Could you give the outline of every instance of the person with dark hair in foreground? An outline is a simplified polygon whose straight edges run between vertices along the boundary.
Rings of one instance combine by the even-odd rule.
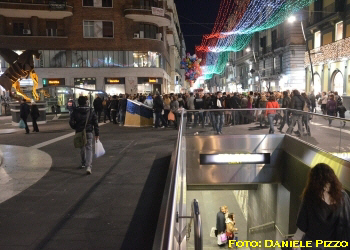
[[[307,183],[302,195],[302,202],[297,221],[297,231],[291,240],[301,241],[312,241],[312,249],[324,249],[324,245],[316,245],[316,240],[329,241],[349,241],[349,227],[350,223],[349,218],[350,204],[349,197],[343,189],[341,184],[331,167],[324,163],[320,163],[310,170]]]
[[[86,128],[86,134],[87,144],[81,148],[81,168],[86,168],[87,174],[91,174],[92,165],[92,161],[93,153],[92,155],[93,129],[95,133],[95,140],[97,141],[99,138],[99,128],[98,124],[97,117],[93,109],[87,106],[87,98],[81,95],[78,100],[79,106],[75,109],[70,117],[69,123],[72,129],[75,129],[76,132],[81,132]]]

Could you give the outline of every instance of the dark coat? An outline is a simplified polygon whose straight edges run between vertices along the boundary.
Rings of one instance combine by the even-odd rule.
[[[214,101],[214,109],[224,109],[223,100],[222,98],[215,98]],[[218,99],[219,99],[221,103],[221,107],[218,107],[217,103]]]
[[[293,109],[299,110],[303,110],[305,102],[304,98],[299,94],[298,95],[294,95],[292,98],[290,108]]]
[[[198,97],[198,99],[197,97],[194,101],[194,105],[196,110],[203,109],[204,107],[204,101],[203,99]]]
[[[120,99],[118,103],[118,108],[120,112],[125,113],[126,111],[127,103],[127,99],[125,98],[121,99]]]
[[[118,101],[119,100],[113,99],[110,104],[110,109],[112,110],[116,110],[114,111],[118,110]]]
[[[226,228],[225,218],[225,214],[220,211],[217,214],[216,227],[218,231],[218,233],[225,232]]]
[[[282,101],[282,108],[289,108],[290,106],[291,99],[288,95],[287,97],[284,97]]]
[[[34,120],[38,119],[38,118],[40,115],[39,110],[37,106],[38,105],[33,104],[31,108],[30,114],[32,118],[32,120]]]
[[[98,124],[97,117],[93,109],[90,108],[86,106],[82,106],[84,107],[77,107],[73,112],[70,117],[70,119],[69,123],[72,129],[75,129],[76,132],[80,132],[84,130],[88,112],[90,109],[88,121],[86,127],[86,132],[92,132],[94,129],[95,135],[95,136],[99,136],[99,129]]]
[[[103,107],[102,102],[103,102],[101,98],[99,97],[98,97],[94,100],[93,105],[95,110],[98,111],[102,111],[103,109]]]
[[[232,96],[234,97],[230,98],[231,106],[230,104],[231,108],[236,109],[242,108],[241,107],[241,99],[237,96]]]
[[[153,104],[154,112],[157,113],[161,113],[164,108],[163,102],[160,96],[158,96],[154,99]]]
[[[28,104],[26,103],[22,103],[20,106],[20,118],[24,119],[28,119],[27,118],[30,113],[30,108]]]

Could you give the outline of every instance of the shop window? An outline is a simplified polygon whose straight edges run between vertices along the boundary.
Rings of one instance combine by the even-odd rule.
[[[336,22],[335,29],[335,41],[337,41],[343,39],[343,23],[342,21],[337,23]]]
[[[24,23],[22,22],[13,22],[13,35],[18,36],[23,36],[24,34],[23,29],[24,31]]]
[[[57,22],[55,21],[47,21],[46,24],[46,35],[49,36],[57,36]]]
[[[94,0],[83,0],[83,6],[94,6]]]
[[[103,37],[113,37],[113,22],[108,22],[104,21],[103,24]]]
[[[113,1],[111,0],[102,0],[102,7],[113,7],[112,4]]]
[[[314,36],[314,48],[319,48],[321,45],[321,32],[319,31],[315,33]]]
[[[72,51],[72,67],[82,67],[83,64],[82,51]]]

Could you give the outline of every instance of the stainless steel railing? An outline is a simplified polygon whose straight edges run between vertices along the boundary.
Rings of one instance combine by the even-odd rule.
[[[253,227],[249,228],[249,232],[251,233],[255,231],[253,230],[258,230],[263,229],[267,227],[273,226],[282,237],[284,239],[288,239],[290,237],[294,236],[294,234],[283,234],[280,228],[276,225],[275,221],[272,221],[270,222]]]

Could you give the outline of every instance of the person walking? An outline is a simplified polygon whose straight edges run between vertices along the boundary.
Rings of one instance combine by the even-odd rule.
[[[20,106],[20,117],[23,121],[25,125],[26,134],[29,134],[29,129],[27,124],[27,120],[28,116],[30,113],[30,108],[28,104],[27,104],[25,99],[22,99],[22,102]]]
[[[112,98],[110,106],[111,113],[113,121],[113,124],[117,124],[117,119],[118,103],[117,97],[115,94]]]
[[[76,133],[81,132],[85,129],[86,133],[87,144],[81,148],[81,168],[86,168],[86,173],[91,175],[92,171],[92,163],[93,151],[92,153],[93,148],[92,144],[94,135],[93,134],[93,130],[95,134],[95,140],[97,141],[99,138],[99,129],[97,117],[93,109],[87,106],[87,98],[81,95],[78,99],[78,106],[73,112],[70,118],[69,123],[72,129],[76,130]]]
[[[231,214],[228,214],[226,221],[226,232],[227,240],[229,241],[234,239],[234,233],[236,230],[235,225],[236,223],[234,218],[234,214],[233,213],[229,213]]]
[[[120,125],[118,126],[124,126],[125,122],[126,112],[127,104],[128,94],[124,94],[126,95],[123,95],[121,99],[120,99],[118,103],[119,117],[119,121]]]
[[[103,107],[104,117],[104,123],[106,123],[106,119],[108,116],[109,121],[112,122],[110,113],[111,113],[110,107],[111,101],[110,102],[110,97],[109,97],[105,99],[104,99],[102,103]]]
[[[265,127],[266,125],[266,119],[267,115],[266,114],[266,110],[261,110],[260,118],[259,120],[260,124],[260,128],[264,127],[263,126],[263,122]],[[266,97],[267,96],[263,94],[261,97],[260,101],[259,102],[259,108],[261,109],[265,109],[267,106],[267,102],[268,102]]]
[[[223,206],[219,208],[221,209],[220,210],[217,214],[216,219],[216,227],[217,231],[218,245],[220,246],[225,244],[226,243],[222,244],[221,238],[221,234],[224,234],[226,230],[225,215],[225,211],[226,213],[224,206]]]
[[[157,129],[160,125],[159,126],[159,121],[163,122],[161,128],[167,127],[166,121],[165,120],[163,116],[162,117],[162,112],[164,108],[163,101],[161,98],[162,97],[158,94],[157,94],[153,102],[153,108],[155,115],[156,119],[155,122],[155,128]]]
[[[32,103],[30,113],[32,120],[33,128],[33,132],[39,132],[38,126],[37,124],[37,120],[40,116],[39,110],[36,104],[34,103]]]
[[[319,102],[321,103],[321,109],[323,114],[325,115],[327,111],[327,108],[326,108],[328,100],[327,94],[326,92],[322,92],[322,96]]]
[[[289,125],[289,111],[287,110],[283,110],[283,114],[284,114],[280,127],[278,129],[281,133],[283,129],[285,125],[285,124]],[[291,99],[288,95],[288,93],[289,92],[285,91],[283,92],[282,107],[283,108],[288,108],[290,107]]]
[[[319,163],[310,170],[306,186],[302,194],[302,201],[297,220],[297,230],[293,237],[288,240],[297,241],[312,241],[312,245],[313,249],[328,249],[323,245],[316,247],[316,240],[329,241],[350,241],[349,232],[349,227],[350,223],[349,219],[350,215],[348,214],[350,210],[350,199],[346,192],[342,189],[342,185],[331,167],[324,163]]]
[[[267,103],[266,108],[271,109],[273,110],[266,110],[267,115],[269,122],[270,127],[269,132],[269,134],[274,134],[274,119],[276,115],[276,109],[280,107],[276,100],[275,96],[273,95],[271,95],[268,102]]]
[[[303,115],[301,112],[297,112],[295,111],[293,112],[292,113],[292,120],[290,125],[286,133],[291,134],[292,134],[294,127],[296,124],[297,122],[298,126],[298,131],[297,136],[299,137],[303,134],[302,119]],[[298,90],[293,90],[293,96],[291,100],[291,103],[290,108],[293,109],[303,111],[304,105],[305,105],[305,101]]]
[[[174,119],[173,121],[175,129],[179,128],[178,127],[179,115],[178,117],[179,102],[177,100],[177,96],[174,95],[170,97],[171,101],[170,106],[170,110],[174,115]]]
[[[74,100],[71,98],[70,97],[67,103],[66,109],[69,111],[69,115],[71,115],[76,106]]]
[[[340,118],[345,118],[345,112],[347,111],[345,107],[344,107],[342,102],[338,102],[340,103],[337,105],[337,111],[339,115]],[[346,124],[345,120],[344,122],[343,120],[343,126],[342,124],[343,128]]]
[[[102,104],[103,102],[100,96],[96,95],[96,97],[93,103],[94,108],[98,118],[98,122],[100,123],[100,119],[103,108],[103,104]]]
[[[327,115],[330,116],[336,116],[337,110],[337,103],[335,99],[335,97],[332,93],[329,97],[330,97],[326,105]],[[332,123],[332,119],[330,118],[329,118],[329,125],[330,127]]]
[[[310,112],[314,113],[315,111],[316,113],[316,96],[314,95],[314,91],[312,91],[309,96],[309,99],[311,103],[311,108]]]
[[[224,122],[224,112],[222,111],[215,111],[216,130],[216,131],[218,135],[222,134],[222,129]],[[217,92],[217,97],[215,98],[214,105],[214,109],[218,109],[217,110],[225,108],[224,107],[223,105],[222,92],[218,91],[220,92]]]
[[[203,98],[200,97],[198,93],[197,92],[194,102],[195,110],[197,110],[194,114],[194,127],[196,127],[199,122],[198,120],[200,120],[202,123],[202,128],[206,127],[205,126],[205,122],[203,113],[202,109],[204,108],[204,102]]]
[[[165,120],[167,125],[169,125],[168,117],[170,112],[170,105],[171,101],[168,95],[164,95],[163,101],[164,107],[164,112],[163,116]]]

